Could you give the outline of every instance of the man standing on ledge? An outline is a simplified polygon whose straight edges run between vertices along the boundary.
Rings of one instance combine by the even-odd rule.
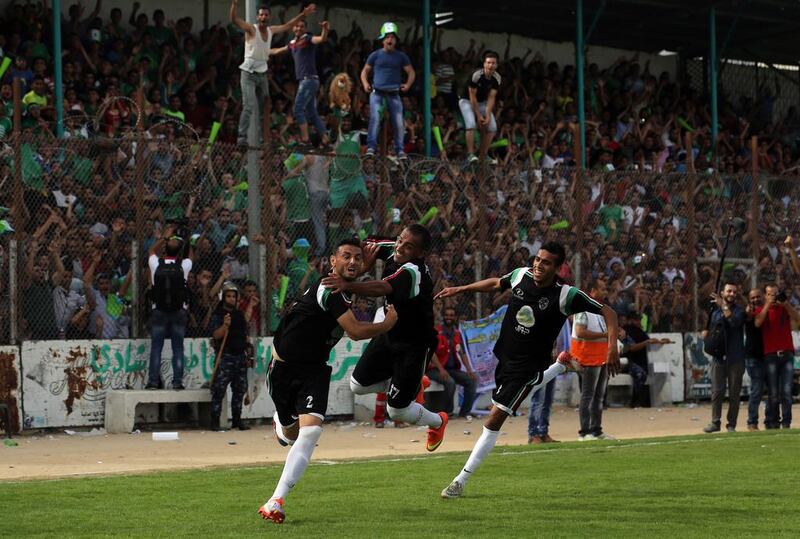
[[[237,0],[232,0],[229,17],[231,22],[245,32],[244,55],[244,61],[239,67],[241,71],[242,109],[239,121],[237,143],[242,144],[247,144],[247,133],[249,128],[251,115],[257,109],[260,121],[263,117],[263,108],[265,99],[269,97],[268,68],[267,62],[273,36],[291,30],[297,22],[315,12],[315,4],[310,4],[298,15],[284,24],[275,26],[268,26],[272,10],[266,6],[259,6],[257,13],[257,24],[252,24],[239,18],[237,13],[238,9]]]
[[[398,30],[396,23],[386,22],[382,26],[379,38],[382,42],[382,48],[374,51],[370,54],[361,73],[361,80],[364,91],[370,94],[370,113],[367,144],[367,156],[375,156],[384,100],[387,104],[393,131],[394,148],[398,159],[408,158],[403,149],[404,135],[403,107],[400,92],[408,92],[415,80],[415,72],[407,55],[397,50]],[[402,82],[402,71],[407,74],[406,83]],[[369,76],[374,70],[372,84],[369,81]]]
[[[493,405],[480,437],[462,470],[441,493],[442,498],[458,498],[462,493],[467,481],[494,447],[502,425],[509,416],[513,414],[531,391],[535,391],[560,374],[569,370],[580,371],[580,365],[566,352],[562,352],[555,363],[550,365],[553,345],[567,317],[580,312],[588,312],[602,315],[608,329],[608,344],[607,361],[609,373],[616,374],[620,365],[617,345],[617,317],[612,308],[597,302],[577,288],[556,281],[555,277],[566,256],[564,246],[555,242],[548,242],[540,248],[534,259],[532,268],[519,268],[501,278],[490,278],[467,285],[445,288],[436,297],[451,297],[463,292],[485,292],[512,289],[512,297],[502,322],[499,336],[493,351],[499,361],[495,371],[496,387],[492,396]]]

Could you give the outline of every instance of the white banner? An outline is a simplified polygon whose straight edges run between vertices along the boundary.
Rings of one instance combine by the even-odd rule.
[[[494,389],[496,385],[494,375],[496,365],[498,361],[493,352],[494,345],[499,335],[502,320],[508,306],[503,306],[488,317],[479,320],[462,322],[460,328],[467,355],[478,378],[477,392],[480,393]]]

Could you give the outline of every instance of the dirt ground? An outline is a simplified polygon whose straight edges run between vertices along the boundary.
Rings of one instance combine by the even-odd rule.
[[[0,446],[0,481],[53,478],[103,474],[138,473],[156,470],[181,469],[226,465],[254,465],[283,462],[287,450],[277,444],[270,425],[256,425],[249,432],[231,431],[220,433],[197,430],[179,431],[179,441],[153,441],[151,432],[113,435],[81,432],[69,435],[62,431],[15,437],[17,447]],[[355,459],[382,456],[402,456],[427,454],[424,446],[426,429],[418,427],[376,429],[371,425],[346,420],[327,423],[313,460]],[[610,409],[604,413],[604,431],[620,439],[626,439],[675,435],[699,434],[710,418],[710,406],[694,407]],[[470,451],[481,431],[481,418],[469,422],[463,419],[453,419],[448,426],[444,443],[437,452]],[[551,420],[551,434],[556,440],[571,441],[577,440],[578,416],[576,408],[554,408]],[[527,443],[527,415],[508,419],[497,445],[518,445]],[[739,430],[746,429],[746,402],[740,409]]]

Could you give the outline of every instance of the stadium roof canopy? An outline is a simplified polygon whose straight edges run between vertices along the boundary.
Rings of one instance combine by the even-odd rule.
[[[800,0],[584,0],[584,34],[589,36],[587,46],[597,45],[649,52],[676,51],[685,57],[707,56],[709,48],[709,12],[712,7],[716,9],[716,18],[718,50],[721,57],[770,63],[797,65],[800,61]],[[455,11],[455,20],[446,26],[495,33],[512,33],[549,41],[575,42],[575,0],[430,0],[434,11]],[[336,5],[374,12],[420,18],[421,0],[338,0]]]

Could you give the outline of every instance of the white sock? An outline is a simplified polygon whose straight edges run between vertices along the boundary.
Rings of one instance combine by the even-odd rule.
[[[567,367],[558,362],[554,362],[549,368],[544,371],[542,380],[534,389],[545,385],[555,378],[557,376],[567,371]]]
[[[277,411],[273,414],[273,421],[275,426],[275,430],[277,435],[279,439],[291,446],[296,441],[287,437],[284,431],[283,425],[280,422],[279,417]]]
[[[493,431],[483,426],[483,431],[479,439],[473,449],[462,471],[454,479],[464,485],[469,478],[477,469],[485,458],[492,450],[498,438],[499,431]]]
[[[298,437],[288,454],[283,471],[276,488],[271,499],[280,498],[285,498],[303,474],[309,463],[312,454],[322,432],[322,427],[318,426],[306,426],[300,428]]]
[[[386,410],[392,420],[397,420],[416,425],[426,425],[433,428],[439,428],[442,423],[441,416],[428,410],[417,402],[413,402],[405,408],[395,408],[391,406],[387,406]]]
[[[368,386],[364,386],[359,383],[351,376],[350,382],[350,386],[351,390],[354,394],[363,395],[373,393],[377,393],[386,392],[389,384],[389,380],[384,380]]]

